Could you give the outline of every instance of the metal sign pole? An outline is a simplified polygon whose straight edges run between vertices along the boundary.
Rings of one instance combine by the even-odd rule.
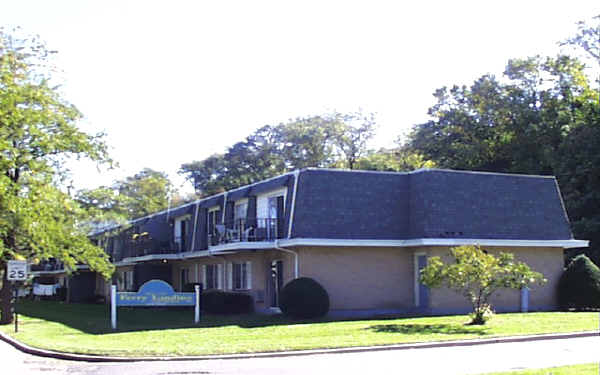
[[[200,291],[200,285],[195,285],[195,324],[198,324],[200,319],[200,305],[199,301]]]
[[[116,330],[117,326],[117,311],[116,306],[117,308],[116,293],[116,285],[111,285],[111,325],[113,330]]]
[[[14,315],[15,313],[14,321],[15,323],[14,330],[16,334],[18,331],[18,314],[17,310],[18,294],[18,288],[16,282],[13,281],[12,284],[14,291],[15,298],[14,305]]]

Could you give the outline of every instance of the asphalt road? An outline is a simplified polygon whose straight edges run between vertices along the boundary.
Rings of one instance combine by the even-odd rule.
[[[248,359],[145,362],[121,363],[93,363],[66,361],[37,357],[22,353],[4,342],[0,341],[1,374],[100,374],[147,375],[242,374],[269,374],[286,375],[325,374],[329,375],[340,374],[348,375],[355,374],[366,375],[383,373],[398,374],[478,374],[495,371],[504,371],[528,368],[542,368],[572,364],[600,362],[600,336],[582,338],[549,340],[528,342],[479,345],[475,346],[379,351],[339,354],[327,354],[273,358],[258,358]]]

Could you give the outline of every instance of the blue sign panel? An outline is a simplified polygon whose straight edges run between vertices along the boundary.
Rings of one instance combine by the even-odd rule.
[[[137,293],[133,292],[122,292],[116,293],[116,302],[117,306],[195,306],[195,293],[176,293],[170,285],[164,281],[160,280],[150,280],[142,285]]]

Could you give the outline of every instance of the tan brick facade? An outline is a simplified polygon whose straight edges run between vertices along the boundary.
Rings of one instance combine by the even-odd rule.
[[[428,256],[441,256],[445,261],[449,261],[449,247],[418,247],[410,248],[388,247],[301,247],[292,249],[298,254],[299,277],[312,277],[326,289],[330,297],[330,309],[336,311],[349,311],[362,310],[407,312],[415,311],[415,253],[422,253]],[[295,255],[277,250],[260,251],[241,251],[235,254],[204,257],[182,261],[172,261],[173,288],[181,291],[180,272],[182,268],[189,268],[189,282],[204,282],[203,265],[222,264],[220,289],[231,290],[228,263],[251,263],[251,289],[236,291],[253,295],[256,312],[270,311],[272,292],[271,263],[278,260],[283,262],[283,285],[295,278]],[[517,247],[508,248],[486,247],[492,254],[502,251],[514,253],[517,259],[525,262],[536,271],[541,272],[548,281],[545,285],[532,288],[529,297],[529,310],[547,310],[556,308],[556,287],[563,269],[563,248],[539,248]],[[469,311],[470,305],[464,297],[446,289],[435,289],[430,291],[429,308],[431,313],[454,313]],[[497,311],[518,311],[520,307],[520,292],[512,290],[501,290],[492,297],[492,304]],[[119,271],[131,270],[133,267],[118,267]]]

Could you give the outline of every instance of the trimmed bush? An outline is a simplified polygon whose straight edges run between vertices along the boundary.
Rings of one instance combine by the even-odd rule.
[[[559,282],[558,291],[559,303],[562,309],[595,309],[600,308],[600,269],[586,256],[582,254],[577,256],[573,259],[565,270]]]
[[[280,294],[280,307],[283,313],[294,318],[307,318],[309,319],[321,317],[327,314],[330,305],[328,293],[318,282],[310,278],[302,277],[291,281],[285,285]]]
[[[246,294],[220,291],[216,290],[211,290],[202,294],[202,308],[204,312],[215,314],[236,314],[249,313],[253,312],[253,301],[252,296]]]

